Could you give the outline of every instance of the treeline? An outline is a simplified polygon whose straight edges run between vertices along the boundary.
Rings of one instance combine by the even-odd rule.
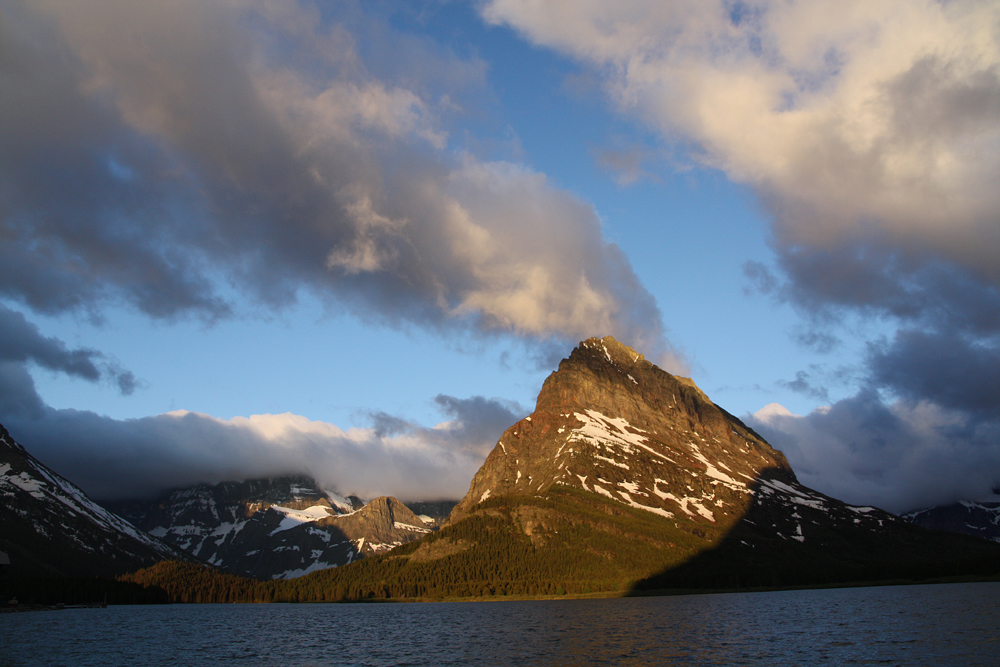
[[[19,604],[34,605],[55,605],[60,603],[70,605],[111,604],[160,604],[170,602],[170,596],[165,590],[124,580],[115,580],[97,577],[5,577],[0,582],[0,599],[16,599]]]
[[[169,602],[200,603],[270,602],[275,601],[275,582],[262,582],[246,577],[225,573],[205,565],[176,561],[163,561],[145,569],[118,577],[118,581],[135,585],[151,590],[160,590]]]

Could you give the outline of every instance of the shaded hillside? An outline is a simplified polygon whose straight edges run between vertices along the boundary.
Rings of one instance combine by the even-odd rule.
[[[140,531],[123,519],[95,503],[83,491],[36,460],[0,426],[0,549],[10,557],[9,577],[49,576],[87,577],[113,576],[147,566],[163,559],[185,559],[184,555],[159,540]]]
[[[915,524],[926,528],[960,533],[974,536],[1000,543],[1000,500],[975,502],[963,501],[958,503],[915,511],[903,515],[903,518]]]

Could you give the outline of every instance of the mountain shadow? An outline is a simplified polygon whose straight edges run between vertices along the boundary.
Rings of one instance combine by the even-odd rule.
[[[772,476],[775,471],[767,470],[751,486],[753,498],[746,512],[718,542],[675,567],[669,567],[635,582],[629,589],[630,595],[644,595],[683,590],[735,590],[758,588],[832,585],[868,582],[916,582],[935,578],[994,576],[1000,574],[1000,548],[995,544],[978,538],[925,529],[876,508],[852,506],[801,486],[787,486]]]

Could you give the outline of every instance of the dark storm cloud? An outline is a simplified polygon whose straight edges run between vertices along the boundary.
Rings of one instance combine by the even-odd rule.
[[[994,416],[1000,411],[1000,390],[995,379],[1000,366],[1000,288],[977,280],[968,271],[939,262],[917,263],[856,247],[836,252],[799,249],[780,255],[788,281],[777,286],[758,268],[746,267],[746,276],[782,300],[794,304],[808,314],[815,326],[799,336],[800,342],[828,340],[841,314],[858,313],[897,323],[898,329],[891,341],[871,342],[867,348],[868,381],[898,397],[939,401],[943,407]]]
[[[780,381],[779,385],[794,392],[815,398],[825,401],[829,399],[829,393],[826,387],[817,384],[812,373],[805,371],[798,371],[794,380],[788,381]]]
[[[36,325],[28,321],[23,315],[0,304],[0,363],[6,364],[7,372],[10,376],[27,374],[28,365],[34,364],[47,369],[94,382],[102,379],[114,385],[124,395],[131,394],[141,383],[132,372],[122,368],[117,362],[107,361],[101,352],[87,348],[69,349],[64,342],[56,338],[43,336]],[[30,394],[16,396],[0,390],[0,400],[23,405],[34,405],[38,399],[30,396],[34,391],[32,387]],[[21,382],[16,386],[28,386]]]
[[[0,360],[11,362],[33,362],[48,369],[63,372],[70,375],[94,381],[100,377],[100,371],[93,359],[102,357],[99,352],[87,349],[69,350],[65,343],[55,338],[42,336],[37,326],[28,322],[22,314],[0,305]]]
[[[618,248],[603,241],[599,218],[589,205],[549,185],[543,175],[509,163],[485,163],[448,149],[447,117],[482,84],[484,63],[464,61],[426,41],[397,34],[350,3],[329,8],[324,19],[310,2],[275,5],[107,1],[86,5],[43,1],[3,7],[0,106],[10,131],[0,133],[0,262],[0,294],[41,312],[80,311],[99,319],[103,304],[125,300],[155,319],[192,314],[209,319],[233,315],[230,287],[272,308],[293,304],[301,288],[375,322],[543,340],[554,337],[574,342],[598,333],[613,333],[679,366],[665,341],[658,308]],[[369,42],[402,49],[408,58],[386,60]],[[366,36],[360,47],[352,29]]]
[[[869,350],[869,366],[873,381],[879,386],[889,388],[897,395],[909,400],[928,400],[949,409],[965,411],[979,418],[995,420],[1000,419],[1000,350],[996,344],[967,339],[954,332],[935,333],[918,330],[899,330],[891,342],[871,344]]]
[[[191,229],[176,180],[163,173],[171,165],[157,163],[162,157],[161,149],[144,137],[122,130],[110,99],[89,97],[81,90],[87,78],[85,68],[62,41],[53,23],[30,16],[25,7],[5,7],[0,32],[5,56],[0,62],[4,83],[0,104],[11,131],[0,132],[0,172],[5,176],[0,196],[0,259],[6,269],[0,274],[1,293],[22,301],[42,312],[93,308],[112,291],[121,291],[143,311],[159,317],[187,309],[217,312],[226,310],[190,257],[169,247],[178,241],[172,224],[179,222]]]
[[[501,399],[490,399],[480,396],[462,399],[440,394],[435,399],[435,403],[453,420],[452,431],[456,439],[463,443],[463,447],[480,453],[485,456],[495,445],[505,430],[527,415],[528,411],[515,402]]]
[[[785,454],[802,483],[833,496],[858,505],[874,505],[897,513],[966,499],[987,497],[1000,481],[1000,420],[975,418],[965,411],[950,410],[928,400],[885,402],[874,388],[864,388],[854,396],[804,416],[794,415],[775,404],[746,417],[748,423]]]

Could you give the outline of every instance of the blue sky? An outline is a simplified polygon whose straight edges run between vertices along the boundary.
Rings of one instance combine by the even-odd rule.
[[[3,3],[6,84],[0,98],[12,121],[0,133],[7,187],[1,191],[0,422],[41,459],[100,498],[155,493],[173,485],[286,472],[311,472],[341,493],[457,498],[503,429],[531,409],[542,380],[587,336],[613,334],[670,371],[690,375],[715,402],[747,421],[787,454],[802,482],[840,498],[896,510],[986,495],[1000,483],[1000,209],[994,184],[1000,174],[1000,9],[983,2],[783,5],[769,2],[427,2],[412,3],[96,3],[86,10],[56,2]]]

